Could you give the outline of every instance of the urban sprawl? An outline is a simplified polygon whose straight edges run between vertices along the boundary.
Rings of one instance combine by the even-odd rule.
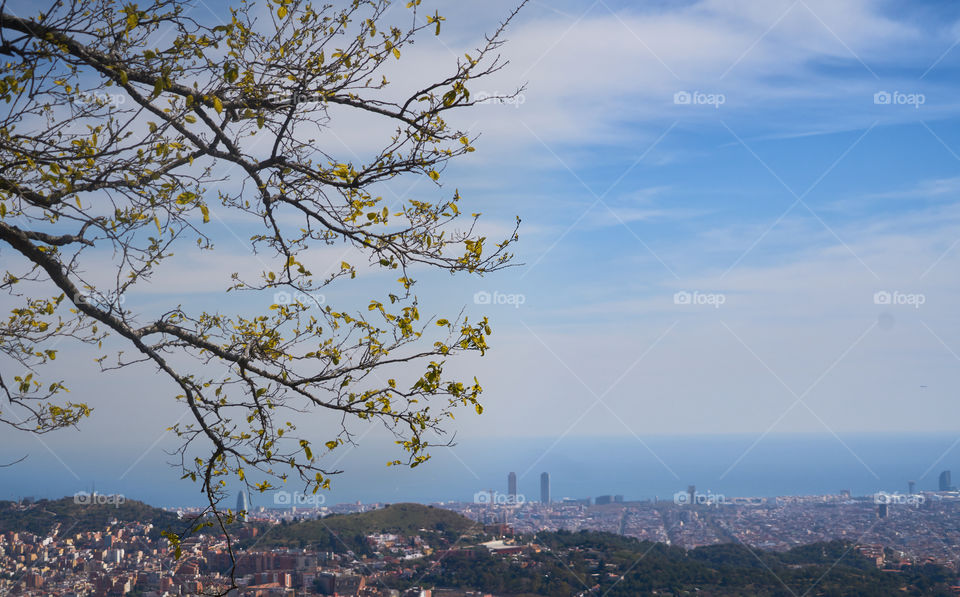
[[[949,473],[942,491],[928,491],[852,496],[846,490],[833,495],[762,498],[739,498],[699,492],[692,486],[664,500],[626,501],[620,496],[550,500],[548,475],[542,477],[540,500],[526,499],[516,494],[516,476],[510,475],[506,493],[479,491],[470,502],[436,502],[432,507],[453,511],[477,523],[477,534],[453,544],[430,544],[431,536],[377,532],[362,537],[371,550],[362,555],[350,550],[321,551],[315,548],[266,548],[258,545],[258,529],[280,526],[331,515],[375,511],[385,504],[251,506],[235,538],[247,544],[235,554],[237,594],[256,597],[283,595],[481,595],[467,591],[395,590],[391,579],[410,579],[417,571],[416,562],[446,550],[483,550],[494,555],[521,560],[540,551],[535,535],[542,531],[600,531],[688,548],[723,543],[736,543],[767,550],[785,550],[801,545],[840,539],[854,544],[881,569],[897,570],[932,562],[957,570],[960,543],[960,493],[949,485]],[[173,558],[170,542],[147,522],[109,520],[102,529],[76,532],[57,523],[44,535],[10,531],[0,534],[0,595],[104,596],[133,594],[151,597],[198,594],[227,586],[232,563],[224,534],[204,533],[185,539],[180,558]],[[38,504],[26,501],[10,505],[26,514]],[[184,521],[200,511],[187,508],[174,511]],[[247,507],[247,495],[240,494],[237,507]],[[83,498],[92,503],[105,500],[102,495]]]

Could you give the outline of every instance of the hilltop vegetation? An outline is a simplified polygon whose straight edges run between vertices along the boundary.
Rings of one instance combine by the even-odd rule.
[[[432,544],[454,541],[463,534],[471,531],[477,527],[475,522],[449,510],[411,503],[401,503],[368,512],[338,515],[334,514],[323,518],[273,527],[258,542],[260,546],[288,547],[314,547],[322,550],[341,552],[349,550],[359,553],[369,553],[364,537],[377,533],[392,533],[402,535],[419,535]]]
[[[153,524],[157,535],[161,530],[180,529],[186,523],[179,520],[175,513],[165,511],[135,500],[113,500],[113,503],[78,503],[72,496],[55,500],[44,499],[20,503],[0,500],[0,531],[27,532],[39,535],[46,535],[56,524],[60,524],[59,534],[63,534],[104,530],[112,519],[122,522],[140,522]]]
[[[514,558],[488,554],[485,550],[464,550],[443,555],[434,566],[427,565],[420,583],[424,586],[462,588],[513,596],[562,596],[592,594],[614,597],[634,597],[642,595],[699,595],[703,597],[782,597],[802,595],[832,596],[949,595],[954,574],[940,566],[925,566],[894,573],[881,571],[855,550],[852,544],[838,541],[804,546],[783,553],[754,550],[738,544],[717,545],[690,550],[598,532],[561,533],[539,533],[534,541],[542,547],[542,552]]]

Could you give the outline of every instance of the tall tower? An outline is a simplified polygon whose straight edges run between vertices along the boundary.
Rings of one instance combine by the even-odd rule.
[[[952,489],[951,482],[951,471],[945,469],[939,476],[939,491],[949,491]]]
[[[508,493],[511,503],[516,503],[517,499],[517,476],[515,472],[510,472],[508,476]]]
[[[911,480],[909,481],[908,482],[908,495],[913,495],[915,492],[915,481]]]
[[[247,514],[249,510],[249,502],[247,493],[245,490],[241,490],[237,497],[236,512],[238,517],[243,521],[247,521]]]
[[[540,477],[540,494],[541,498],[540,500],[542,504],[551,504],[550,487],[550,478],[549,473],[543,472]]]

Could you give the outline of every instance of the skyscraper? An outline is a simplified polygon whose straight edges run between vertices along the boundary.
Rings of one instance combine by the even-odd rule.
[[[951,476],[951,471],[946,470],[940,473],[939,480],[939,491],[952,491]]]
[[[911,480],[909,481],[908,482],[908,495],[913,495],[915,492],[915,481]]]
[[[542,472],[540,479],[540,492],[541,498],[540,500],[542,504],[551,504],[550,489],[550,477],[548,472]]]
[[[517,476],[515,472],[510,472],[508,476],[508,494],[512,503],[516,503],[517,499]]]
[[[245,490],[241,490],[237,497],[236,512],[239,517],[246,522],[246,514],[249,509],[249,503],[247,494]],[[239,513],[243,512],[243,514]]]

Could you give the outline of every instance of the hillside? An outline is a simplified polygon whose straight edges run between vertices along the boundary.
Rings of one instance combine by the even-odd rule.
[[[544,548],[539,552],[529,552],[521,559],[500,556],[473,549],[455,551],[422,563],[414,573],[416,581],[395,581],[392,588],[405,589],[413,582],[425,587],[445,587],[478,590],[499,595],[557,597],[589,593],[609,597],[633,597],[651,595],[699,595],[703,597],[786,597],[802,595],[880,597],[900,595],[950,596],[955,573],[943,567],[929,565],[906,569],[895,573],[879,570],[849,543],[837,542],[807,545],[782,553],[750,549],[740,544],[724,544],[688,550],[604,533],[587,531],[576,533],[561,531],[539,533],[534,541]]]
[[[56,523],[60,523],[60,534],[103,530],[111,519],[115,519],[122,522],[135,521],[153,523],[156,533],[168,529],[181,529],[185,523],[179,520],[176,514],[159,509],[135,500],[125,500],[121,503],[115,504],[76,503],[73,497],[66,497],[55,500],[43,499],[22,504],[9,501],[0,501],[0,531],[27,532],[42,535],[50,531]]]
[[[259,545],[304,547],[313,546],[333,551],[344,551],[348,549],[360,552],[366,552],[364,537],[376,533],[390,533],[409,535],[417,534],[455,541],[459,536],[476,528],[475,522],[449,510],[410,503],[402,503],[367,512],[341,515],[331,515],[321,519],[304,521],[292,524],[275,526],[259,541]]]

